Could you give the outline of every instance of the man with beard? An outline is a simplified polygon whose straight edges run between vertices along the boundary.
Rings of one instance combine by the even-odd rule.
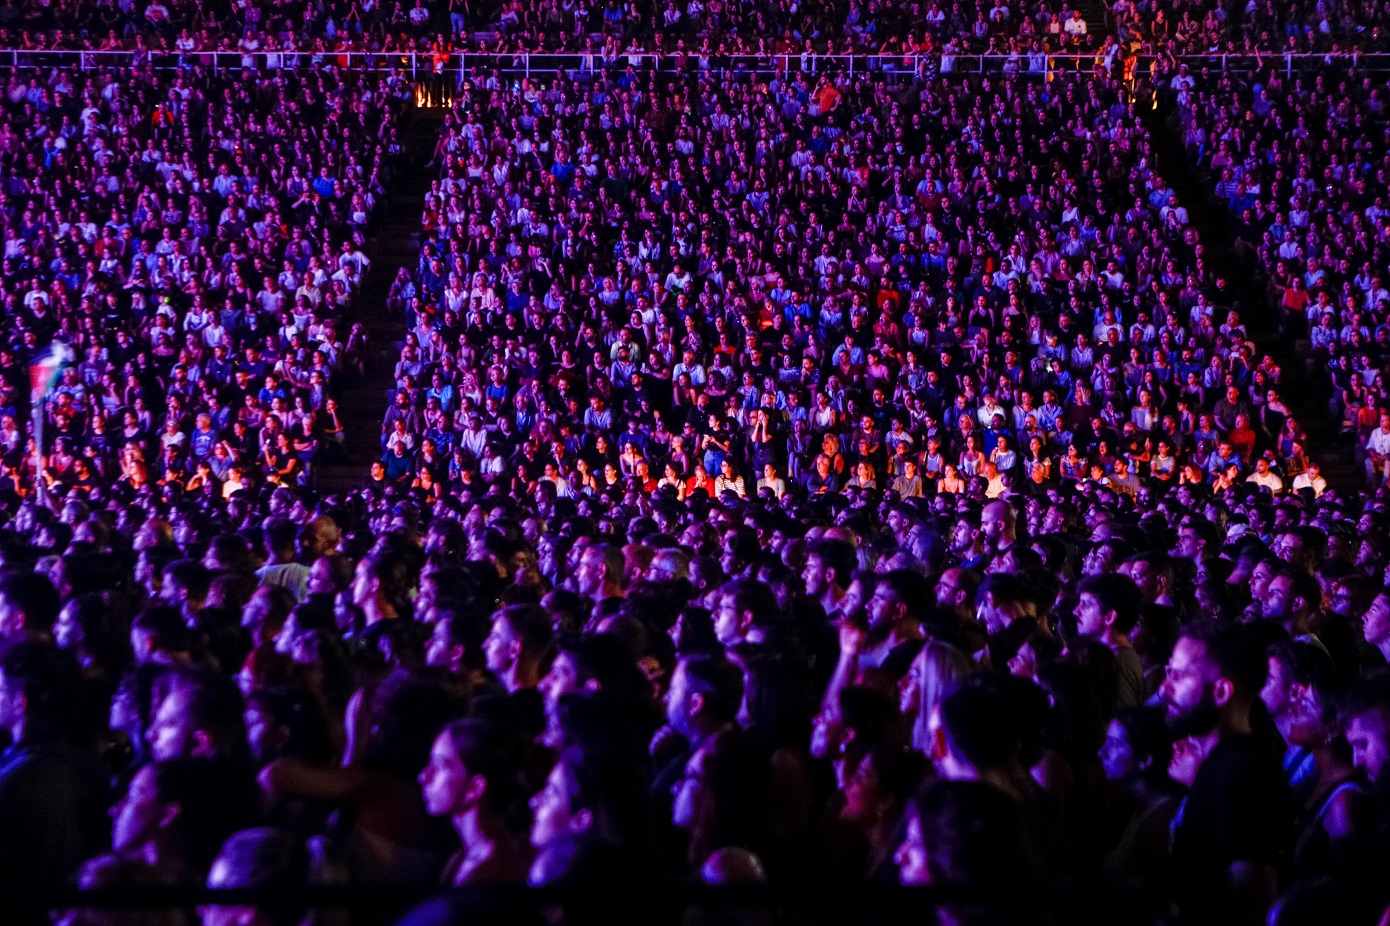
[[[1261,923],[1278,891],[1278,872],[1288,861],[1292,831],[1292,802],[1279,764],[1277,739],[1269,732],[1269,718],[1258,698],[1269,667],[1260,640],[1247,626],[1206,623],[1189,627],[1173,649],[1159,693],[1171,729],[1200,764],[1174,824],[1171,873],[1174,895],[1186,923]]]

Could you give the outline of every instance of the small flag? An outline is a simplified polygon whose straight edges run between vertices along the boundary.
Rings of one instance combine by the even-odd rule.
[[[31,403],[37,406],[44,401],[56,386],[63,367],[72,361],[72,350],[65,344],[55,340],[43,355],[30,365]]]

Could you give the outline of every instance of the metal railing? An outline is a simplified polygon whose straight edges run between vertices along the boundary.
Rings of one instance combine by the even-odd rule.
[[[433,75],[462,77],[480,69],[512,77],[566,73],[574,76],[631,69],[664,73],[731,72],[757,75],[798,74],[881,74],[886,76],[967,75],[995,74],[1028,77],[1102,70],[1128,60],[1101,50],[1084,53],[989,54],[955,53],[878,55],[782,54],[769,55],[632,52],[619,54],[531,52],[453,52],[443,55],[421,52],[187,51],[45,49],[0,49],[0,63],[24,69],[66,67],[82,69],[133,68],[167,71],[196,67],[217,71],[249,69],[259,71],[308,67],[369,71],[399,71],[417,80]],[[1328,68],[1390,74],[1390,53],[1331,52],[1282,52],[1274,54],[1192,54],[1173,57],[1142,55],[1132,59],[1131,73],[1152,74],[1157,64],[1187,64],[1190,72],[1213,70],[1247,73],[1276,66],[1287,74]]]

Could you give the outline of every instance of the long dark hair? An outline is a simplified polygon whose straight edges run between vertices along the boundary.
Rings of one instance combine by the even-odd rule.
[[[705,757],[702,776],[705,792],[692,822],[687,860],[698,867],[715,851],[728,847],[745,848],[762,856],[771,843],[770,798],[770,782],[767,764],[750,738],[740,730],[731,729],[715,734],[700,748]]]

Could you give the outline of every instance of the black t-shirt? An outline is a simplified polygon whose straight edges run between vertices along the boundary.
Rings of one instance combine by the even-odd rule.
[[[1223,922],[1229,917],[1229,868],[1235,862],[1245,862],[1271,866],[1282,872],[1289,862],[1293,828],[1292,801],[1279,765],[1256,735],[1230,737],[1219,743],[1201,767],[1175,821],[1172,860],[1173,894],[1187,922]]]

